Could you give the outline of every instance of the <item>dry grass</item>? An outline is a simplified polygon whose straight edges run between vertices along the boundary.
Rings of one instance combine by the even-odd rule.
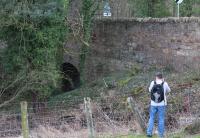
[[[75,131],[71,129],[70,131],[66,132],[64,132],[61,130],[56,129],[52,127],[46,126],[47,127],[41,126],[39,126],[39,127],[35,129],[30,132],[30,138],[86,138],[88,137],[87,130],[85,129],[79,131]],[[19,137],[5,137],[8,138],[24,138],[21,136],[17,136]],[[68,127],[68,131],[70,128],[69,126],[65,126]]]

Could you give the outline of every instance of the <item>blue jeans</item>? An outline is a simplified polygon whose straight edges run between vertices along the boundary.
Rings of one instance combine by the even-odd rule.
[[[150,115],[147,131],[147,135],[152,135],[153,128],[154,126],[154,122],[156,114],[158,114],[158,129],[159,135],[160,137],[164,137],[165,125],[165,121],[164,123],[165,119],[165,110],[166,106],[151,106],[150,109]]]

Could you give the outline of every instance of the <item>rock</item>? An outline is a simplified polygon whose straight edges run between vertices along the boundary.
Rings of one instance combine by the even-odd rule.
[[[184,131],[188,134],[190,135],[195,134],[200,134],[200,121],[195,121],[194,123],[187,126]]]

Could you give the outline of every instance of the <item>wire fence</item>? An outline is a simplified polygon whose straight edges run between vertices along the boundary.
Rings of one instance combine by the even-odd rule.
[[[108,137],[108,138],[132,135],[137,134],[141,134],[143,130],[141,123],[146,127],[147,126],[149,110],[149,101],[148,94],[144,95],[140,95],[136,97],[132,95],[133,99],[133,104],[132,108],[127,100],[131,95],[118,96],[106,97],[97,97],[89,101],[89,106],[85,103],[83,99],[53,102],[48,102],[28,103],[27,110],[27,118],[28,126],[27,130],[31,138],[81,138],[79,137],[86,138],[90,136],[100,137],[98,138]],[[181,90],[181,93],[174,93],[168,96],[168,100],[166,121],[167,135],[169,135],[178,131],[197,120],[200,114],[200,106],[199,101],[200,95],[198,94],[200,90],[198,87],[192,89],[188,88],[188,89]],[[23,116],[21,112],[16,110],[17,111],[0,111],[0,137],[5,138],[21,138],[23,133],[23,128],[22,124]],[[19,104],[12,105],[20,108]]]

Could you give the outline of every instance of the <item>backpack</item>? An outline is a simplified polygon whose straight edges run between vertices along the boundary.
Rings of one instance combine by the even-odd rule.
[[[164,99],[164,90],[163,86],[164,82],[163,82],[160,84],[156,84],[156,81],[154,81],[154,85],[151,91],[151,101],[152,99],[155,103],[159,103],[163,101]]]

